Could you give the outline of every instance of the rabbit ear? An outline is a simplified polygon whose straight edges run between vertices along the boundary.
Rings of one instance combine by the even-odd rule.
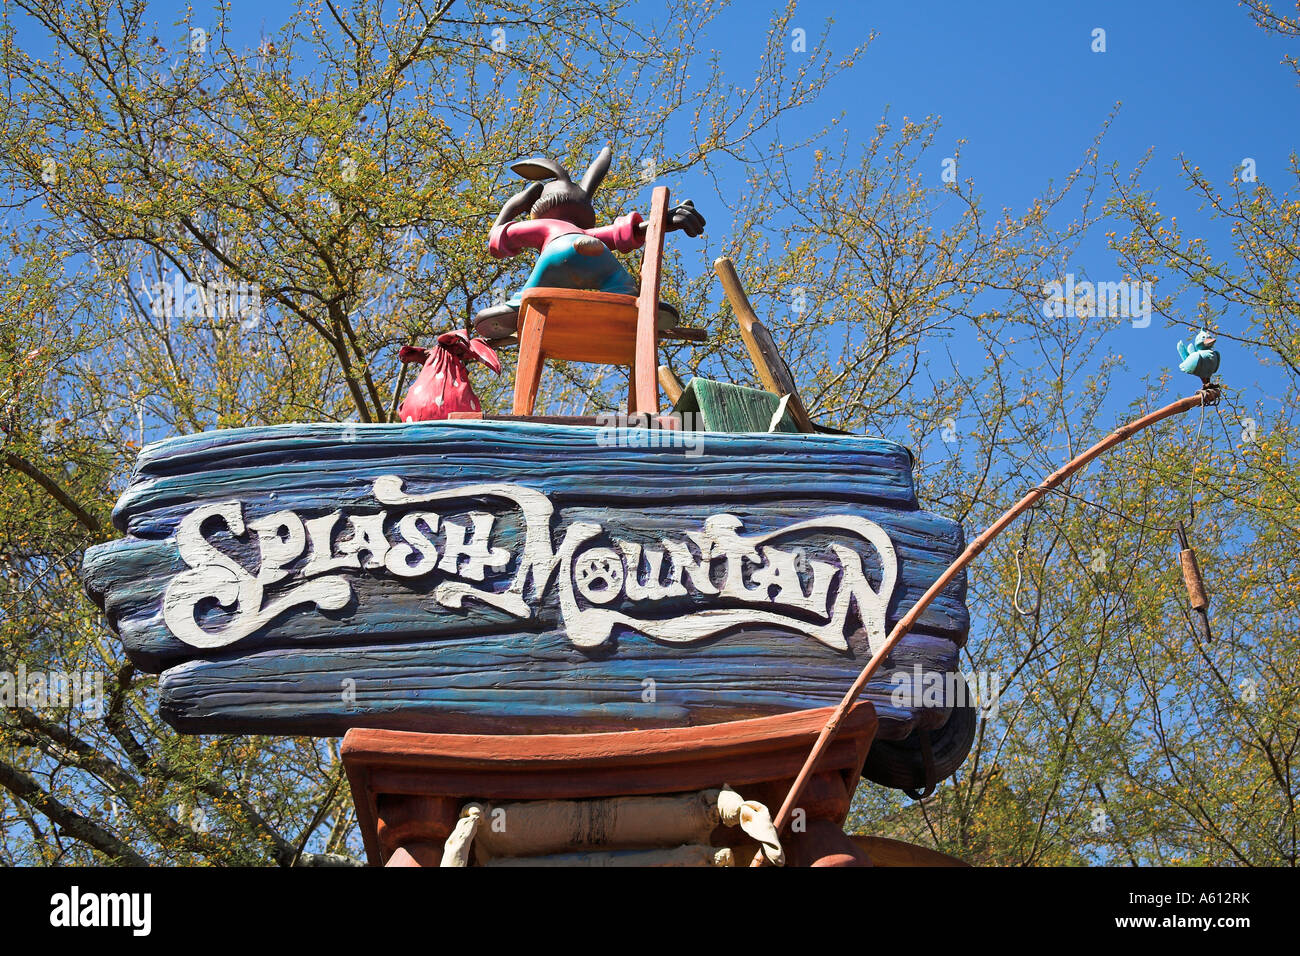
[[[610,148],[607,144],[586,171],[581,182],[581,187],[588,197],[592,196],[605,177],[609,169],[612,155]]]
[[[569,181],[569,174],[556,161],[543,157],[514,162],[510,168],[523,178],[534,181],[542,181],[554,178],[565,181]]]

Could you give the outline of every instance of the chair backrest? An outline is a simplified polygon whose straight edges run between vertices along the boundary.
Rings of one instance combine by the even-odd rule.
[[[633,413],[643,412],[654,414],[658,412],[657,350],[658,346],[657,322],[669,189],[661,186],[653,190],[637,300],[637,335],[634,370],[634,406],[628,410]]]

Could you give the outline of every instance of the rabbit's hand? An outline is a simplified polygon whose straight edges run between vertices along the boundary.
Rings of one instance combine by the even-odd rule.
[[[513,196],[505,203],[495,222],[497,226],[510,222],[529,211],[540,196],[544,188],[544,184],[535,182]]]
[[[688,199],[668,211],[668,221],[666,225],[666,231],[685,231],[688,236],[697,237],[702,233],[706,224],[704,218],[696,209],[692,201]]]
[[[667,210],[666,217],[665,232],[684,230],[690,237],[695,237],[701,234],[706,224],[704,218],[695,208],[691,200],[687,200],[677,206]],[[644,238],[648,234],[649,223],[643,220],[637,224],[636,228],[638,237]]]

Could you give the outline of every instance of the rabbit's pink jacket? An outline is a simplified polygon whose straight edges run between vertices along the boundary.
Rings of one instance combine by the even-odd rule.
[[[552,240],[566,235],[584,234],[597,238],[614,251],[627,252],[640,248],[644,243],[644,238],[637,233],[637,226],[643,221],[640,213],[634,211],[617,219],[611,224],[586,230],[572,223],[555,219],[539,219],[504,223],[494,227],[489,237],[489,251],[495,258],[511,258],[526,248],[544,249]]]

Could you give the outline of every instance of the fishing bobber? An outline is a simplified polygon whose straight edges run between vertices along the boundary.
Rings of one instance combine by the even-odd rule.
[[[1188,541],[1183,523],[1179,522],[1178,530],[1181,547],[1179,559],[1185,586],[1191,606],[1194,610],[1203,614],[1208,610],[1208,597],[1195,553]]]

